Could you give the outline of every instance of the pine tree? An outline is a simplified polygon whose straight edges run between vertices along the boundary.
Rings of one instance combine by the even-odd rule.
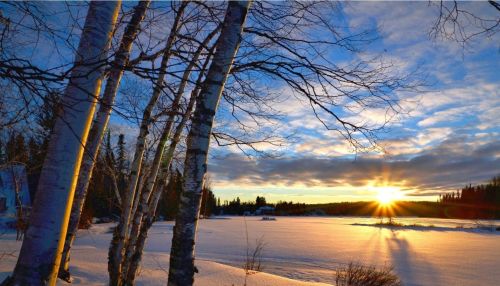
[[[28,184],[30,195],[31,200],[33,201],[36,195],[36,190],[40,176],[41,171],[46,153],[46,149],[43,149],[47,146],[39,143],[35,138],[31,137],[28,143],[29,157],[29,161],[27,165]]]
[[[265,206],[267,205],[265,197],[263,197],[257,196],[256,201],[256,208],[263,207],[261,206]]]
[[[182,187],[182,174],[177,170],[170,175],[170,179],[167,185],[162,193],[160,201],[158,206],[157,213],[167,220],[173,220],[177,214],[178,210],[178,204]]]
[[[126,159],[125,142],[125,138],[124,134],[120,134],[118,138],[117,147],[117,160],[116,158],[117,164],[117,169],[120,174],[124,174],[127,172]]]
[[[118,138],[117,145],[117,156],[116,160],[117,178],[117,182],[120,193],[123,194],[123,193],[126,188],[128,168],[127,163],[126,152],[125,148],[126,148],[125,138],[124,134],[120,134]]]
[[[105,158],[106,163],[108,168],[112,168],[114,170],[116,163],[115,157],[112,146],[111,145],[111,134],[110,129],[108,129],[106,135],[105,148],[104,152]]]
[[[208,217],[214,214],[217,208],[217,200],[215,196],[210,187],[207,186],[203,188],[203,193],[201,205],[201,209],[200,214],[204,216],[204,217]]]

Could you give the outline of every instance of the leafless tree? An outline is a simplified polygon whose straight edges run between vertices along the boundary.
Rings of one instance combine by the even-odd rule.
[[[492,37],[500,31],[500,3],[496,1],[491,0],[471,3],[456,1],[431,1],[429,5],[438,6],[439,10],[439,14],[433,26],[430,31],[431,38],[441,38],[457,42],[465,48],[470,45],[471,42],[480,37]],[[482,8],[490,13],[484,13],[484,16],[481,12],[475,11],[471,8]]]
[[[118,224],[114,232],[109,251],[108,269],[110,277],[110,285],[122,285],[123,281],[121,281],[123,257],[125,248],[129,238],[129,229],[131,218],[133,214],[134,201],[136,200],[136,192],[138,185],[144,155],[146,138],[149,132],[151,116],[157,101],[163,91],[167,65],[172,54],[172,49],[181,21],[184,10],[187,6],[187,2],[183,2],[179,7],[166,44],[161,61],[160,72],[153,88],[153,93],[143,113],[140,130],[137,140],[134,157],[131,169],[128,185],[128,189],[125,193],[122,205],[122,213]]]
[[[70,250],[72,244],[75,238],[79,223],[80,218],[94,166],[105,131],[107,127],[111,111],[121,80],[126,65],[129,59],[132,45],[140,29],[140,24],[145,15],[151,1],[141,1],[134,9],[134,13],[131,18],[122,37],[120,46],[110,67],[105,89],[100,102],[99,108],[95,119],[90,130],[79,175],[69,222],[62,259],[61,268],[59,272],[59,277],[67,281],[71,281],[69,270]],[[117,184],[117,180],[113,170],[108,170],[108,174],[112,177],[114,184],[114,190],[120,202],[121,201]]]
[[[96,104],[96,99],[103,73],[101,62],[106,58],[111,37],[117,17],[120,4],[116,2],[92,2],[89,7],[79,46],[76,53],[74,69],[63,99],[64,106],[60,111],[51,140],[38,187],[37,199],[34,204],[28,228],[12,278],[8,278],[6,284],[11,285],[42,285],[46,284],[55,285],[57,278],[66,229],[70,213],[76,181],[83,153],[82,143],[85,143]]]
[[[192,285],[194,280],[194,254],[195,236],[200,205],[203,181],[206,171],[207,158],[211,131],[218,104],[227,78],[239,46],[248,10],[250,5],[250,1],[241,1],[237,2],[229,2],[221,33],[217,41],[214,56],[200,93],[200,99],[197,103],[187,141],[187,148],[184,166],[184,181],[180,201],[179,212],[176,219],[172,241],[168,285]]]

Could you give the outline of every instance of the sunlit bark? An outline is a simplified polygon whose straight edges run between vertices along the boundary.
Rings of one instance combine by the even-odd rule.
[[[70,80],[62,100],[62,105],[49,145],[47,154],[42,171],[28,229],[19,256],[13,276],[8,285],[55,285],[56,282],[72,204],[85,144],[87,139],[101,84],[103,72],[102,62],[106,59],[112,33],[121,2],[93,2],[91,1],[75,59],[75,67],[71,74]]]
[[[118,50],[112,63],[106,85],[96,117],[92,125],[87,142],[75,192],[74,199],[63,252],[61,266],[59,272],[59,277],[64,280],[71,281],[69,270],[70,252],[71,247],[76,235],[81,214],[85,200],[91,176],[103,137],[105,131],[111,114],[111,109],[120,84],[124,69],[129,59],[132,45],[140,29],[140,24],[143,19],[150,4],[150,1],[141,1],[134,9],[134,13],[126,28]],[[115,192],[119,191],[115,187]]]

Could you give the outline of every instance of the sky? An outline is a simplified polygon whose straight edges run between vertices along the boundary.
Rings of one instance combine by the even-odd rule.
[[[380,40],[373,44],[367,54],[381,54],[401,70],[410,71],[417,67],[425,76],[428,84],[418,93],[399,93],[403,114],[394,117],[384,130],[378,134],[379,144],[383,151],[357,152],[335,132],[327,131],[314,116],[306,103],[292,97],[275,107],[286,114],[282,128],[277,130],[281,135],[294,134],[294,139],[282,147],[272,149],[280,154],[276,157],[247,156],[235,148],[213,146],[209,163],[209,176],[215,194],[223,200],[239,197],[243,200],[253,200],[258,195],[264,195],[268,201],[290,200],[311,203],[372,200],[381,192],[392,192],[397,199],[412,200],[436,200],[440,193],[455,190],[467,184],[483,183],[500,173],[500,56],[500,38],[498,34],[489,37],[481,36],[472,41],[465,47],[454,41],[430,38],[429,33],[439,11],[425,2],[351,2],[343,6],[343,16],[350,26],[367,27],[378,27]],[[485,3],[461,3],[470,11],[490,16],[497,12]],[[385,114],[379,110],[372,110],[359,115],[361,120],[377,121],[385,118]],[[278,91],[284,94],[289,93],[285,87],[277,86]]]
[[[254,146],[273,156],[264,156],[251,152],[246,154],[234,146],[218,146],[212,141],[208,169],[210,182],[216,196],[226,201],[238,197],[243,200],[254,200],[256,196],[265,196],[270,203],[281,200],[311,203],[372,200],[381,192],[390,192],[396,199],[413,200],[436,200],[440,193],[453,191],[467,184],[483,183],[500,173],[500,33],[475,37],[464,46],[452,40],[430,37],[429,33],[438,16],[438,7],[426,1],[412,2],[342,2],[338,11],[331,11],[331,18],[353,32],[366,29],[379,38],[356,55],[325,49],[325,56],[336,64],[344,65],[352,61],[377,57],[393,66],[394,73],[406,74],[416,71],[426,84],[418,92],[398,91],[391,95],[399,100],[399,114],[378,108],[355,112],[339,109],[339,113],[351,122],[379,125],[390,119],[383,130],[377,132],[377,150],[356,150],[337,132],[327,130],[314,115],[307,101],[295,96],[284,83],[259,76],[252,81],[257,92],[264,90],[277,97],[271,108],[279,111],[281,116],[269,126],[265,126],[254,136],[267,135],[288,139],[277,146],[260,143]],[[35,50],[30,44],[30,34],[16,34],[19,45],[11,52],[26,53],[33,62],[56,67],[62,62],[70,65],[86,11],[86,4],[72,1],[70,5],[55,2],[45,5],[49,11],[72,9],[72,17],[54,11],[51,26],[62,28],[59,37],[54,40],[58,45],[37,44]],[[138,123],[125,120],[116,111],[112,116],[110,127],[113,134],[124,133],[132,156]],[[125,74],[117,100],[118,104],[131,103],[123,100],[125,90],[136,88],[138,93],[132,101],[144,106],[152,88],[147,82],[139,84]],[[237,134],[242,132],[241,127],[230,115],[231,108],[223,101],[216,116],[215,130],[225,130]],[[459,2],[460,7],[484,18],[499,20],[499,12],[486,2]],[[469,34],[476,31],[466,19],[461,22]],[[328,37],[325,31],[310,30],[317,38]],[[156,34],[154,38],[162,47],[163,34]],[[156,28],[161,33],[166,25],[161,21]],[[240,117],[248,126],[253,124],[248,118]],[[125,2],[128,10],[135,2]],[[7,5],[4,10],[7,17],[9,10]],[[79,19],[76,26],[73,19]]]

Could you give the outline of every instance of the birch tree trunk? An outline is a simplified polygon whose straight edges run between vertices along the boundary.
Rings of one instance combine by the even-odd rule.
[[[65,242],[59,274],[59,278],[69,282],[72,280],[69,272],[70,250],[76,235],[90,180],[95,163],[103,137],[105,131],[111,114],[111,109],[120,84],[124,69],[129,59],[132,45],[140,29],[140,24],[144,18],[147,10],[150,4],[150,0],[142,1],[134,8],[134,12],[126,28],[114,60],[111,65],[110,72],[97,114],[90,130],[78,179]]]
[[[149,174],[146,181],[145,187],[140,195],[140,201],[137,209],[135,212],[129,239],[126,248],[125,255],[123,261],[122,270],[123,280],[126,280],[130,260],[133,254],[138,235],[141,228],[141,224],[143,216],[148,210],[148,204],[155,185],[163,158],[165,146],[170,136],[171,130],[174,124],[176,116],[179,110],[179,103],[182,98],[186,86],[189,81],[190,74],[197,63],[202,52],[219,30],[219,28],[217,28],[212,31],[198,47],[194,55],[184,72],[179,86],[173,101],[170,113],[158,143],[150,173]],[[170,161],[166,164],[170,165]],[[203,71],[199,73],[202,75]]]
[[[137,240],[131,256],[130,257],[130,265],[127,272],[126,285],[133,285],[137,274],[138,268],[142,259],[142,254],[148,232],[153,223],[155,214],[163,189],[167,182],[168,174],[175,150],[182,134],[182,132],[187,122],[191,115],[193,107],[200,89],[198,88],[192,91],[191,97],[186,111],[180,123],[177,125],[175,133],[167,150],[159,176],[159,183],[155,185],[154,191],[151,196],[147,212],[143,215]]]
[[[121,285],[122,262],[126,244],[128,239],[129,226],[138,182],[145,149],[146,138],[149,132],[149,127],[151,119],[151,114],[163,88],[168,61],[171,55],[171,51],[177,32],[180,20],[184,10],[188,2],[182,2],[171,29],[161,63],[160,68],[160,73],[153,89],[153,93],[143,113],[139,134],[137,138],[136,147],[134,158],[132,163],[128,188],[124,195],[122,207],[122,211],[119,222],[113,234],[108,256],[108,269],[110,280],[110,285]]]
[[[85,145],[94,113],[101,84],[103,72],[102,62],[106,59],[111,37],[120,7],[120,1],[106,2],[97,2],[91,1],[75,58],[75,66],[72,73],[62,101],[63,108],[59,111],[38,185],[37,194],[33,207],[29,225],[12,278],[7,284],[12,285],[55,285],[63,248],[76,184]]]
[[[141,216],[141,221],[139,230],[135,235],[137,236],[135,244],[133,248],[127,248],[127,258],[130,264],[128,267],[125,280],[126,281],[125,285],[134,285],[136,274],[142,258],[142,254],[148,232],[153,223],[154,217],[161,194],[168,178],[168,174],[176,147],[180,140],[183,130],[191,116],[193,108],[200,91],[201,87],[200,85],[214,49],[213,46],[209,51],[209,56],[206,58],[195,84],[195,89],[192,90],[186,111],[181,120],[177,126],[173,137],[165,155],[162,161],[162,165],[158,179],[154,184],[153,191],[149,199],[149,204],[144,207],[148,207]],[[218,31],[220,29],[216,29],[214,33]]]
[[[203,182],[207,169],[207,158],[213,122],[221,95],[229,72],[240,44],[245,20],[251,1],[230,1],[228,5],[221,33],[216,45],[216,50],[206,78],[204,82],[192,121],[192,125],[187,140],[187,148],[184,166],[184,181],[180,199],[179,210],[176,220],[172,242],[168,282],[168,286],[184,286],[193,285],[195,269],[194,262],[195,236],[200,207]]]

